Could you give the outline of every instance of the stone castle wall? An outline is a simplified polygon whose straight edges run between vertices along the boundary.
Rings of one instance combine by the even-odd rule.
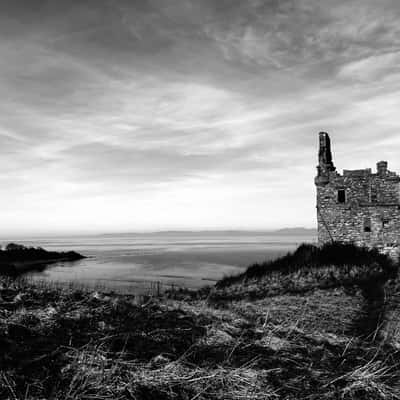
[[[377,172],[373,173],[371,169],[357,170],[345,170],[342,175],[336,172],[330,152],[330,139],[326,133],[320,133],[320,146],[318,174],[315,180],[317,191],[317,205],[318,239],[321,244],[334,240],[344,242],[354,242],[354,244],[380,247],[391,246],[397,247],[400,243],[400,177],[396,174],[387,170],[387,162],[379,162]]]

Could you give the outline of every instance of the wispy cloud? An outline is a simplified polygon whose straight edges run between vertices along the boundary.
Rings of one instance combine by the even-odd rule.
[[[2,157],[0,211],[3,231],[118,230],[177,228],[262,228],[314,224],[314,194],[313,179],[316,160],[316,134],[321,130],[331,131],[337,167],[353,168],[372,166],[380,158],[387,158],[394,169],[400,169],[394,146],[397,142],[399,98],[400,5],[396,0],[297,1],[253,0],[244,2],[212,0],[141,1],[123,0],[58,0],[52,1],[4,0],[0,6],[0,145]]]

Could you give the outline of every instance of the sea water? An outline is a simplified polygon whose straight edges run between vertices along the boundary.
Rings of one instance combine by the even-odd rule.
[[[251,264],[273,259],[292,251],[302,242],[315,242],[314,236],[281,236],[267,233],[251,232],[163,232],[159,233],[112,234],[104,235],[27,238],[13,240],[28,246],[40,246],[47,250],[62,251],[75,250],[88,258],[73,262],[59,262],[51,265],[42,271],[35,271],[28,274],[29,279],[67,284],[71,283],[86,286],[99,286],[122,292],[135,292],[142,291],[154,282],[161,282],[162,288],[173,287],[197,288],[207,285],[211,285],[224,276],[240,273]],[[1,241],[2,246],[13,239]]]

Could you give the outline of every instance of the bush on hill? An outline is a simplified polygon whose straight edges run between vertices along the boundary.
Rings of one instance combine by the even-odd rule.
[[[301,244],[296,251],[288,254],[277,259],[261,263],[256,263],[248,267],[246,271],[238,275],[223,278],[216,285],[220,288],[251,279],[263,277],[273,272],[278,272],[283,275],[287,275],[303,269],[316,268],[320,268],[328,266],[334,266],[340,268],[345,268],[349,266],[362,267],[376,267],[378,264],[388,277],[395,276],[397,269],[396,263],[386,255],[381,253],[376,248],[370,249],[363,247],[359,247],[352,244],[333,242],[335,243],[328,243],[320,247],[310,244]]]
[[[319,247],[309,244],[303,244],[294,252],[274,260],[251,265],[247,270],[236,276],[225,277],[216,284],[216,291],[213,297],[218,298],[259,298],[287,293],[303,292],[317,288],[324,289],[338,287],[351,287],[356,285],[362,289],[366,298],[376,296],[379,291],[375,290],[389,280],[397,276],[398,264],[388,256],[380,253],[377,249],[369,249],[365,247],[359,247],[352,244],[330,243]]]

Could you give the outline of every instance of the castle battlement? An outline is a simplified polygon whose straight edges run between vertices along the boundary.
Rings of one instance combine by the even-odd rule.
[[[388,171],[388,162],[379,160],[375,173],[371,168],[352,170],[345,170],[340,175],[336,170],[333,163],[330,139],[328,133],[322,132],[319,135],[319,163],[317,167],[317,174],[315,181],[317,192],[318,241],[322,244],[333,240],[343,242],[352,242],[359,245],[379,247],[396,247],[400,245],[400,176],[394,172]]]

